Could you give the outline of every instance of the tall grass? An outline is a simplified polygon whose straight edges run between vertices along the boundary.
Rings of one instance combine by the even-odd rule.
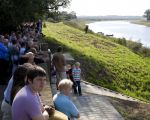
[[[91,82],[95,84],[109,88],[128,95],[138,98],[145,101],[150,102],[149,82],[150,78],[150,63],[148,58],[144,58],[134,53],[129,49],[128,48],[118,44],[108,37],[102,36],[98,36],[90,33],[86,34],[82,31],[78,29],[73,28],[63,24],[64,23],[47,23],[47,27],[43,29],[43,31],[46,36],[45,40],[46,39],[49,43],[50,47],[55,45],[56,48],[58,44],[64,46],[66,51],[71,53],[74,57],[75,59],[81,63],[81,67],[83,75],[82,75],[84,80]]]

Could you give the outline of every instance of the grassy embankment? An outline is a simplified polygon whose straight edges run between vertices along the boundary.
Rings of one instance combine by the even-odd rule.
[[[123,117],[124,119],[125,120],[150,120],[150,105],[148,104],[141,103],[137,102],[129,101],[115,98],[111,98],[109,99],[111,103]]]
[[[86,34],[82,31],[78,29],[73,28],[63,24],[64,23],[47,23],[47,27],[43,29],[43,33],[46,35],[46,38],[52,46],[56,48],[55,44],[59,44],[64,46],[66,51],[70,52],[74,57],[75,59],[81,63],[81,68],[83,72],[83,76],[84,80],[91,82],[98,85],[106,87],[133,97],[135,97],[145,101],[150,102],[150,86],[149,88],[150,82],[150,65],[149,58],[146,59],[132,52],[132,51],[125,47],[121,45],[117,44],[113,42],[115,38],[111,38],[102,36],[98,36],[90,33]]]

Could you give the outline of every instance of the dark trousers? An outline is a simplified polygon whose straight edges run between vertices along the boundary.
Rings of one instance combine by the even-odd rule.
[[[73,86],[75,95],[76,94],[78,93],[80,96],[82,94],[81,89],[80,81],[74,81],[74,85]]]
[[[9,62],[8,61],[1,59],[0,60],[0,85],[6,85],[8,80],[8,76]]]

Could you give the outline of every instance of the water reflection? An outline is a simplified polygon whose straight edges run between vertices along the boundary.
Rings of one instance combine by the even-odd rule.
[[[88,24],[89,25],[89,29],[90,29],[97,33],[98,32],[103,32],[105,34],[113,34],[115,38],[116,37],[119,38],[123,38],[123,37],[130,40],[136,41],[140,41],[143,45],[143,46],[150,47],[150,27],[148,27],[141,25],[133,24],[129,22],[125,21],[104,21],[100,22],[96,22]]]

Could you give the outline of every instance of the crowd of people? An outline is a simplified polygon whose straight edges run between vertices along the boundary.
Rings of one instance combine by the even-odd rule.
[[[80,83],[81,78],[81,74],[80,63],[76,62],[71,68],[66,69],[66,61],[63,55],[63,47],[59,46],[56,53],[53,54],[52,62],[56,71],[56,76],[57,80],[56,85],[59,92],[53,96],[53,100],[55,109],[52,107],[43,104],[40,98],[40,94],[46,84],[46,71],[41,67],[37,65],[46,61],[43,59],[38,57],[38,53],[39,49],[38,42],[39,37],[41,34],[42,25],[41,21],[38,21],[37,24],[27,24],[22,26],[17,32],[12,32],[9,36],[8,34],[0,35],[0,64],[1,68],[0,75],[1,81],[0,79],[0,84],[6,84],[7,86],[4,92],[4,97],[1,106],[2,116],[2,120],[48,120],[54,111],[59,111],[66,116],[61,120],[73,120],[80,117],[79,111],[75,105],[69,97],[70,93],[73,89],[75,94],[82,95]],[[11,77],[5,77],[9,75]]]
[[[30,23],[23,25],[17,29],[19,30],[15,32],[11,32],[10,34],[1,34],[0,37],[0,67],[1,65],[0,74],[1,72],[0,77],[1,78],[0,82],[1,86],[3,84],[7,84],[8,81],[7,80],[6,76],[10,76],[12,75],[19,64],[22,64],[26,62],[30,62],[32,64],[35,62],[42,62],[43,60],[38,59],[37,61],[36,56],[35,58],[38,48],[39,50],[37,41],[40,35],[41,27],[36,25],[37,24]],[[37,23],[41,24],[43,23],[39,22]]]

